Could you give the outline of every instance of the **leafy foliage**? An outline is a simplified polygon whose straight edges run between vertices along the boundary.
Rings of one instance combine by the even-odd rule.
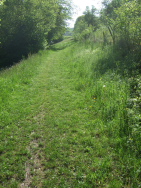
[[[7,66],[19,60],[24,56],[26,57],[29,53],[34,53],[46,46],[52,41],[57,40],[62,37],[65,31],[66,25],[65,20],[69,18],[70,12],[70,5],[69,1],[65,0],[57,0],[53,1],[49,0],[48,1],[44,0],[40,1],[32,0],[6,0],[0,5],[1,22],[1,26],[0,30],[1,36],[1,48],[0,57],[1,59],[0,66]]]
[[[105,9],[104,8],[101,14],[101,18],[103,22],[108,28],[114,43],[117,41],[121,41],[122,39],[122,42],[126,43],[127,50],[130,50],[133,46],[140,47],[141,37],[141,15],[140,11],[141,9],[141,5],[139,2],[139,1],[134,0],[130,1],[126,0],[122,1],[117,0],[113,0],[111,3],[107,4],[106,5],[106,1],[104,1]]]
[[[96,15],[96,10],[92,5],[92,9],[90,10],[91,9],[87,6],[85,11],[83,15],[77,18],[74,28],[74,38],[77,40],[81,40],[85,39],[85,40],[89,38],[92,33],[97,30],[99,24],[98,17]]]
[[[114,0],[110,1],[108,0],[104,0],[103,3],[104,7],[101,11],[99,17],[96,16],[96,11],[93,6],[91,10],[87,7],[83,15],[79,17],[76,21],[74,29],[74,39],[80,41],[85,41],[89,42],[92,47],[94,42],[97,42],[103,45],[104,48],[106,44],[107,45],[112,44],[112,49],[109,54],[110,59],[103,60],[100,64],[105,69],[101,68],[106,71],[109,67],[116,69],[121,66],[121,70],[124,72],[132,73],[139,70],[140,73],[141,69],[141,24],[141,5],[140,1],[134,0],[128,1],[130,0]],[[111,47],[107,48],[110,49]]]
[[[139,1],[134,0],[130,1],[126,0],[122,0],[116,1],[118,0],[114,0],[110,3],[105,4],[107,3],[106,2],[105,0],[104,3],[105,7],[101,13],[101,19],[103,23],[108,29],[112,39],[114,46],[115,48],[116,46],[116,51],[120,54],[119,58],[124,58],[123,61],[128,61],[128,65],[127,66],[129,67],[130,71],[137,69],[141,70],[141,57],[140,53],[141,49],[141,15],[140,11],[141,9],[141,5]]]

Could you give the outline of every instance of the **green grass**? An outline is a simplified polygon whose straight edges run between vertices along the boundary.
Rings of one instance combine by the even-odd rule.
[[[87,46],[74,43],[69,39],[53,46],[50,50],[41,52],[32,56],[9,69],[5,70],[0,73],[0,98],[1,146],[0,150],[1,156],[1,187],[36,187],[65,188],[74,187],[79,188],[108,187],[112,188],[127,187],[141,187],[141,181],[140,177],[141,173],[140,164],[141,160],[137,154],[140,150],[137,146],[139,147],[139,138],[129,125],[132,123],[127,112],[133,108],[128,108],[128,100],[130,97],[130,84],[127,78],[124,78],[112,71],[102,74],[93,70],[99,59],[100,55],[104,53],[97,46],[92,49]]]

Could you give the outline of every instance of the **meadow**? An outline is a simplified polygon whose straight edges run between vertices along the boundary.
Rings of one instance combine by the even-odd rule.
[[[130,187],[132,188],[141,187],[141,123],[140,107],[141,103],[141,78],[139,74],[133,76],[121,66],[120,60],[116,62],[117,67],[111,67],[115,56],[110,56],[112,52],[111,48],[101,46],[96,44],[90,45],[86,43],[77,43],[70,39],[66,39],[47,50],[41,51],[36,54],[31,56],[15,65],[0,72],[0,105],[1,147],[0,145],[1,163],[0,173],[1,181],[0,188],[21,188],[25,187],[62,188],[94,188],[101,187],[115,188]]]

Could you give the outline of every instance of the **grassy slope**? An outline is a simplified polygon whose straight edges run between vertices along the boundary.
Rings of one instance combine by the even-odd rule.
[[[2,131],[1,137],[2,145],[0,149],[2,162],[1,175],[2,179],[1,183],[2,187],[61,187],[77,187],[134,187],[139,185],[139,161],[133,157],[129,157],[128,150],[125,155],[121,147],[120,151],[118,147],[122,144],[120,138],[120,129],[125,129],[124,122],[126,103],[129,94],[127,82],[121,79],[118,75],[111,73],[106,74],[99,78],[92,70],[92,64],[100,55],[98,48],[92,50],[85,47],[74,44],[67,46],[70,42],[64,42],[55,46],[53,50],[42,52],[33,56],[10,69],[2,72],[0,76],[1,89],[0,96],[1,103],[0,112]]]

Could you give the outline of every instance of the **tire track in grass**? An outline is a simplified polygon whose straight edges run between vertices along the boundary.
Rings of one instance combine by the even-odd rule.
[[[38,187],[38,188],[42,187],[42,181],[44,178],[44,170],[43,161],[45,160],[44,157],[43,151],[42,151],[44,147],[43,133],[44,127],[44,123],[45,113],[47,113],[47,112],[44,106],[44,97],[46,93],[46,91],[45,86],[41,83],[39,83],[40,79],[40,77],[44,68],[45,64],[44,63],[43,68],[41,65],[40,69],[41,69],[39,74],[33,81],[33,89],[35,94],[34,99],[37,103],[40,103],[40,105],[34,105],[39,107],[36,110],[35,108],[33,109],[38,111],[37,112],[36,116],[27,118],[32,124],[37,124],[36,129],[33,129],[33,130],[30,135],[30,140],[31,140],[27,148],[30,154],[30,158],[25,164],[25,178],[23,182],[19,185],[19,188]],[[36,101],[35,99],[36,97]]]
[[[29,121],[33,124],[36,124],[36,129],[33,130],[30,135],[30,140],[31,140],[28,146],[27,147],[28,152],[29,152],[31,157],[30,158],[25,164],[25,178],[23,182],[19,185],[20,188],[37,187],[39,188],[42,187],[42,179],[43,181],[45,175],[44,171],[44,167],[43,162],[44,164],[45,159],[43,151],[45,146],[45,136],[43,132],[46,127],[44,126],[45,124],[45,117],[47,113],[48,115],[47,109],[45,106],[46,103],[49,104],[48,97],[47,93],[48,93],[49,88],[48,87],[48,80],[50,80],[50,72],[52,72],[51,64],[54,62],[54,52],[52,52],[53,54],[48,56],[48,54],[46,55],[46,59],[44,63],[40,66],[39,74],[36,77],[32,82],[33,82],[32,88],[29,88],[34,90],[35,96],[33,96],[34,100],[35,101],[41,105],[33,104],[33,106],[37,106],[38,106],[37,112],[38,112],[36,116],[32,117],[27,117],[28,121]],[[33,107],[34,111],[37,110]]]
[[[43,159],[39,156],[41,156],[41,152],[39,148],[39,140],[37,139],[35,139],[31,141],[28,148],[27,148],[31,155],[31,157],[25,164],[25,179],[23,183],[21,183],[20,188],[27,188],[31,186],[33,182],[33,178],[35,175],[35,173],[37,177],[38,175],[38,180],[40,181],[36,181],[36,185],[39,187],[42,187],[42,179],[44,179],[44,172],[42,162]],[[32,132],[31,135],[32,136],[36,133],[34,132]]]

